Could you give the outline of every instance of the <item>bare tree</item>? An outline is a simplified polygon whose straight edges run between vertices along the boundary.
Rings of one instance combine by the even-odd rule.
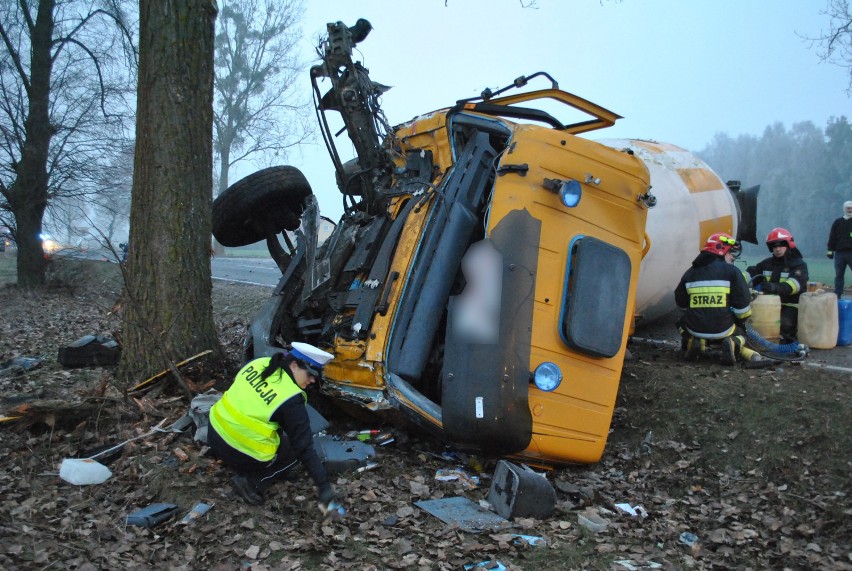
[[[129,223],[131,199],[131,192],[133,179],[134,141],[127,141],[113,156],[103,171],[98,186],[99,192],[89,204],[91,210],[87,214],[99,228],[98,236],[102,235],[104,240],[111,243],[115,240],[116,233],[123,234],[125,230],[129,230]]]
[[[4,221],[12,230],[18,246],[18,285],[30,287],[44,283],[46,263],[42,250],[41,235],[45,212],[57,197],[82,196],[95,191],[91,183],[94,173],[113,147],[112,139],[122,137],[123,121],[129,114],[122,98],[127,81],[127,72],[135,63],[134,50],[126,22],[127,18],[118,0],[39,0],[35,2],[0,0],[0,178],[0,209],[4,214]]]
[[[274,161],[285,155],[287,149],[304,141],[312,131],[309,100],[298,95],[295,85],[307,65],[299,60],[296,45],[302,34],[297,25],[305,11],[300,0],[225,0],[222,4],[216,37],[215,69],[214,148],[219,163],[218,192],[225,190],[229,184],[229,170],[237,162],[251,158],[259,162]]]
[[[829,25],[827,30],[822,30],[818,37],[805,37],[819,47],[818,55],[822,60],[836,65],[845,69],[848,76],[847,93],[852,95],[852,13],[850,9],[849,0],[827,0],[826,7],[819,13],[829,18]]]
[[[162,0],[140,2],[140,51],[135,158],[131,210],[130,248],[127,264],[122,356],[117,377],[127,385],[170,367],[180,380],[173,363],[209,349],[218,357],[222,354],[212,316],[212,284],[210,258],[212,174],[213,73],[214,29],[217,9],[215,0]]]

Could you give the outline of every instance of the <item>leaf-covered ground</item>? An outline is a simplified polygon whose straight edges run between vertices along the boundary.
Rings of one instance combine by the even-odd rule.
[[[109,368],[64,369],[56,362],[57,349],[88,333],[111,334],[121,325],[111,312],[118,288],[110,281],[88,279],[85,286],[30,293],[0,286],[0,363],[19,356],[43,356],[40,368],[0,372],[0,414],[36,399],[49,402],[43,411],[29,410],[26,420],[0,424],[0,567],[8,569],[461,569],[465,564],[498,559],[509,569],[852,569],[850,487],[852,436],[849,375],[823,368],[788,365],[768,370],[725,368],[713,361],[686,365],[669,345],[631,344],[633,359],[626,363],[610,438],[603,459],[595,465],[559,468],[547,474],[557,493],[556,513],[546,520],[520,519],[512,529],[474,534],[451,527],[414,505],[418,500],[464,496],[478,503],[486,498],[497,459],[458,457],[482,468],[479,488],[466,489],[460,481],[436,481],[436,470],[457,466],[441,443],[388,425],[396,442],[379,448],[377,469],[337,476],[336,487],[345,495],[348,513],[342,521],[325,520],[317,509],[315,491],[309,481],[277,483],[261,507],[252,507],[233,497],[228,481],[230,472],[192,441],[191,434],[156,434],[127,444],[120,457],[108,464],[114,475],[101,485],[77,487],[56,476],[62,459],[145,434],[164,419],[168,425],[185,413],[187,403],[166,383],[126,400],[113,384]],[[270,290],[215,283],[215,305],[222,341],[235,368],[249,315],[263,301]],[[158,501],[179,505],[177,517],[150,529],[124,525],[127,514]],[[226,382],[233,370],[209,370],[203,362],[184,371],[196,386]],[[332,435],[375,425],[332,414]],[[206,515],[184,526],[178,520],[200,501],[214,505]],[[646,516],[629,516],[614,506],[620,503],[643,507]],[[813,357],[815,364],[851,349],[841,348]],[[542,537],[547,544],[532,546],[514,535]],[[602,523],[603,531],[593,532],[579,521],[584,518]]]

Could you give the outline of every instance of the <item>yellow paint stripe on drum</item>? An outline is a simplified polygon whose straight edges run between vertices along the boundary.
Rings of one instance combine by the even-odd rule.
[[[683,168],[676,171],[684,182],[691,193],[720,190],[720,180],[713,172],[705,168]]]
[[[733,235],[733,227],[734,221],[732,215],[701,221],[699,223],[699,231],[701,248],[709,236],[715,233],[723,232],[730,235]]]

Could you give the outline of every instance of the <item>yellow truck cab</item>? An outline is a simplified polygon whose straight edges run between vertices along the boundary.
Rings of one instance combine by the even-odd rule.
[[[330,23],[322,63],[311,70],[319,112],[339,111],[358,156],[344,163],[329,146],[347,209],[329,238],[317,245],[318,207],[307,182],[293,166],[268,168],[234,184],[214,202],[214,236],[227,247],[265,239],[282,272],[281,282],[252,324],[246,343],[246,359],[285,350],[290,341],[308,341],[336,355],[324,370],[322,392],[345,405],[408,421],[461,448],[545,463],[594,462],[601,457],[607,439],[634,309],[640,263],[647,246],[645,227],[648,208],[654,205],[647,166],[628,149],[615,149],[577,135],[614,124],[618,115],[559,89],[554,80],[547,89],[502,95],[545,73],[519,78],[505,89],[423,115],[390,129],[377,106],[382,87],[372,82],[364,68],[350,59],[355,38],[364,39],[365,20],[352,27]],[[567,125],[539,107],[547,100],[589,117]],[[320,121],[329,144],[333,133],[326,120]],[[331,88],[323,95],[318,84],[330,80]]]

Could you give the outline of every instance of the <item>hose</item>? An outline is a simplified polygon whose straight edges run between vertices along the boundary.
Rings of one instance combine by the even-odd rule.
[[[796,361],[805,358],[809,352],[809,348],[805,345],[796,342],[785,344],[778,344],[767,340],[762,336],[752,327],[750,323],[746,322],[744,326],[749,346],[756,351],[765,357],[778,360]]]

